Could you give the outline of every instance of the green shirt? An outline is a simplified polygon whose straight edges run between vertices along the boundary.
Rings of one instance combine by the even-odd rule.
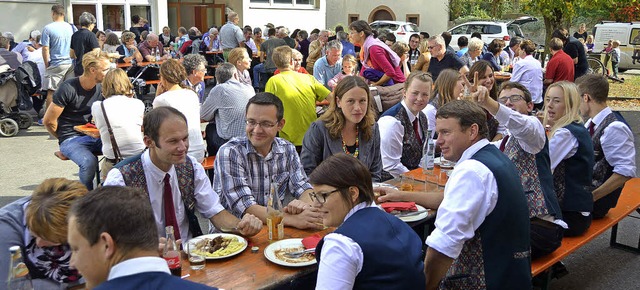
[[[265,87],[265,91],[273,94],[280,98],[284,107],[284,118],[286,121],[284,126],[280,133],[281,137],[291,142],[296,146],[301,146],[304,135],[311,123],[317,119],[315,102],[324,100],[330,92],[324,85],[316,80],[312,75],[304,74],[292,71],[284,71],[270,78]]]

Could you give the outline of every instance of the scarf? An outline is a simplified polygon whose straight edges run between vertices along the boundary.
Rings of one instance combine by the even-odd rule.
[[[36,237],[31,237],[29,244],[25,248],[25,255],[27,259],[36,269],[40,273],[32,273],[32,277],[37,278],[40,276],[61,283],[71,283],[79,280],[81,276],[77,270],[69,268],[69,264],[71,255],[71,251],[69,245],[64,245],[49,247],[45,247],[41,248],[36,245]]]
[[[369,61],[369,48],[372,46],[378,46],[382,48],[386,51],[388,55],[391,60],[391,62],[394,67],[398,67],[400,63],[400,57],[393,51],[384,43],[378,39],[373,37],[373,35],[369,35],[365,40],[362,47],[362,63],[365,68],[371,68]]]

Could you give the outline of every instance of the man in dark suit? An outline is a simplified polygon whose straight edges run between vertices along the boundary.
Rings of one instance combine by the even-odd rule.
[[[158,235],[152,208],[145,193],[139,189],[128,187],[105,186],[91,192],[75,203],[69,215],[68,241],[73,251],[70,264],[81,272],[86,281],[87,288],[96,290],[113,289],[217,289],[181,279],[171,275],[166,261],[158,256]]]

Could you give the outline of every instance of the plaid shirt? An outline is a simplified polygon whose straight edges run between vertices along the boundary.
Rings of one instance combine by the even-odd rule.
[[[256,204],[266,206],[267,197],[271,180],[278,184],[278,196],[285,206],[285,196],[299,198],[304,191],[312,188],[304,171],[294,145],[282,138],[275,138],[271,150],[267,156],[261,156],[250,143],[246,136],[231,139],[219,149],[215,162],[214,189],[220,196],[221,204],[234,215],[240,218],[249,207]]]

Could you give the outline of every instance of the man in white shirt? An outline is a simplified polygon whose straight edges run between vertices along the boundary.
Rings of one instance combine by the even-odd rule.
[[[85,279],[87,288],[94,289],[97,285],[101,289],[138,289],[138,285],[146,285],[154,289],[216,289],[185,280],[171,275],[166,261],[158,256],[158,233],[154,223],[153,210],[142,190],[129,187],[104,186],[78,200],[73,206],[69,215],[68,241],[73,251],[71,256],[70,265],[78,269]]]
[[[592,191],[594,200],[593,212],[593,218],[597,219],[605,216],[610,208],[615,207],[625,182],[635,176],[636,171],[634,137],[630,127],[618,112],[613,112],[607,105],[609,86],[607,79],[603,75],[587,74],[575,80],[582,100],[580,107],[581,114],[587,119],[585,126],[591,135],[595,154],[595,163],[593,173]]]
[[[436,118],[437,143],[440,147],[444,158],[457,162],[445,186],[444,198],[438,210],[435,224],[436,228],[426,240],[428,247],[425,259],[425,270],[427,289],[436,289],[440,286],[462,289],[482,288],[491,289],[526,289],[531,287],[531,280],[529,250],[529,224],[527,203],[516,168],[509,159],[486,139],[488,132],[485,113],[480,107],[469,101],[455,100],[439,108]],[[478,93],[488,97],[488,91],[482,87]],[[463,279],[455,278],[456,276],[469,278]]]
[[[521,50],[524,54],[524,58],[520,60],[513,65],[513,73],[510,81],[520,83],[526,87],[529,91],[535,108],[539,110],[543,109],[543,99],[542,95],[543,91],[543,74],[540,62],[531,55],[535,52],[536,48],[535,44],[530,40],[524,40],[520,46]]]
[[[173,225],[177,240],[181,237],[189,238],[203,234],[194,213],[196,209],[217,228],[225,231],[236,229],[241,235],[251,236],[257,234],[262,226],[262,222],[251,214],[245,214],[240,220],[224,209],[220,202],[218,194],[214,192],[207,176],[201,164],[186,154],[189,146],[186,119],[183,114],[171,107],[159,107],[146,114],[143,121],[144,142],[148,149],[136,158],[127,159],[119,164],[108,173],[104,185],[129,186],[141,188],[147,192],[153,209],[159,236],[165,236],[165,226]]]

